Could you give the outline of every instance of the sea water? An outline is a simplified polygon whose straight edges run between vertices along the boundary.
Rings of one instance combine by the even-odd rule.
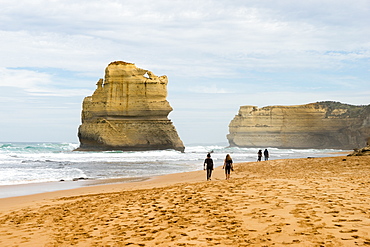
[[[31,184],[48,182],[71,181],[78,179],[101,180],[107,179],[142,178],[150,177],[167,174],[199,170],[203,169],[203,162],[208,152],[212,152],[212,156],[216,166],[222,165],[226,154],[230,154],[235,162],[247,162],[256,161],[259,148],[247,148],[227,147],[227,144],[213,145],[196,144],[190,145],[186,145],[185,152],[181,152],[172,150],[162,150],[133,152],[121,151],[89,152],[73,151],[80,145],[76,143],[0,143],[0,197],[4,186],[12,185]],[[270,159],[278,159],[333,156],[333,153],[342,150],[320,149],[286,149],[268,148],[270,155]]]

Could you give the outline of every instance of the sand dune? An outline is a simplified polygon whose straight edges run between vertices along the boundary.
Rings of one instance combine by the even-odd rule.
[[[0,219],[0,246],[201,246],[366,246],[370,246],[370,157],[344,157],[280,160],[236,164],[230,180],[225,181],[222,169],[217,168],[211,181],[205,181],[205,173],[201,171],[163,176],[147,181],[135,183],[92,187],[25,197],[22,204],[14,205],[15,201],[22,202],[22,198],[0,199],[1,212]]]

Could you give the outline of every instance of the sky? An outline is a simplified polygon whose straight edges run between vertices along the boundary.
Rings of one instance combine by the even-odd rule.
[[[168,75],[168,100],[173,109],[169,116],[184,144],[205,143],[211,144],[227,143],[228,125],[243,104],[261,107],[275,105],[297,105],[329,100],[355,105],[370,105],[370,0],[309,0],[305,1],[287,0],[155,0],[101,0],[0,0],[0,142],[78,142],[77,135],[83,98],[92,94],[96,88],[96,82],[103,77],[105,69],[110,62],[121,61],[135,63],[137,67],[149,70],[158,76]]]

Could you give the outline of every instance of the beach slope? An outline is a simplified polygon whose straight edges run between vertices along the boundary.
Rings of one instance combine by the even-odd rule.
[[[0,246],[206,246],[370,246],[370,157],[338,157],[277,160],[236,164],[230,180],[225,181],[223,171],[219,166],[215,171],[212,181],[205,181],[205,172],[201,171],[168,175],[141,182],[112,185],[96,186],[16,198],[0,199]]]

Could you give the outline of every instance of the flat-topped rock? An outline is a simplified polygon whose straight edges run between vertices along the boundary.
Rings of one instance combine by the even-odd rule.
[[[356,106],[334,102],[327,101],[295,106],[269,106],[261,108],[254,106],[241,106],[239,112],[229,124],[229,133],[227,136],[230,146],[247,147],[257,147],[261,148],[266,147],[289,148],[317,148],[350,149],[362,147],[366,144],[366,140],[370,137],[370,105],[366,106]]]
[[[174,149],[180,151],[184,151],[184,146],[173,124],[168,118],[168,114],[173,110],[166,98],[168,81],[167,76],[156,76],[153,72],[136,67],[135,64],[118,61],[109,64],[105,71],[105,79],[100,79],[97,83],[97,88],[92,96],[86,97],[83,102],[82,113],[82,123],[79,128],[78,135],[80,142],[80,147],[76,150],[86,150],[90,151],[101,150],[125,150],[129,151]]]

